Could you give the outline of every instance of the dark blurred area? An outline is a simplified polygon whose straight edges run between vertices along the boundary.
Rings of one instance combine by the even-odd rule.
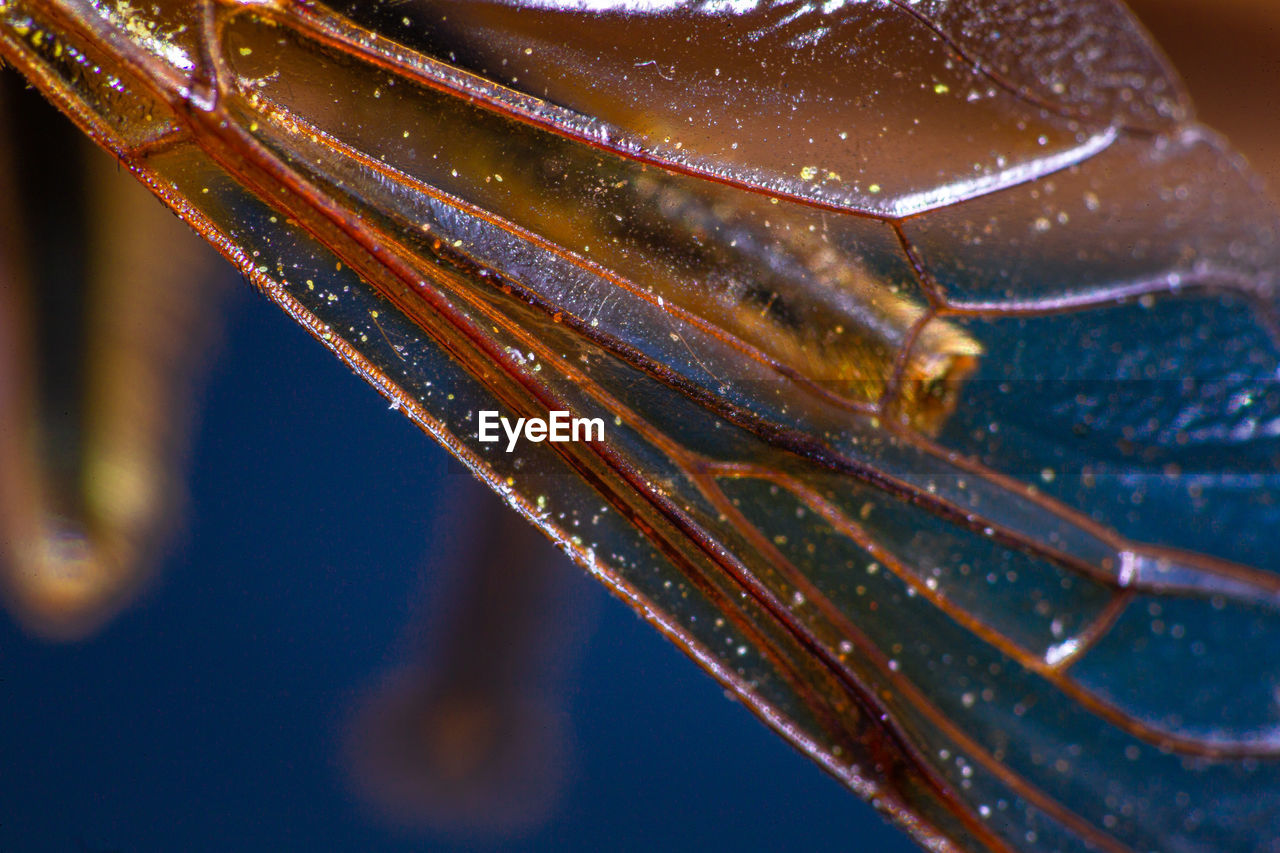
[[[403,663],[388,672],[358,702],[348,733],[346,753],[357,793],[389,824],[406,829],[430,829],[457,836],[498,840],[522,836],[548,821],[563,792],[571,749],[570,725],[564,707],[565,682],[573,675],[589,636],[595,604],[572,583],[568,563],[531,524],[488,496],[459,489],[469,537],[454,543],[454,555],[439,569],[410,632],[415,646]]]

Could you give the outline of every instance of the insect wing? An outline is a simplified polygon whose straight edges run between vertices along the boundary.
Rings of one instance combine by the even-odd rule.
[[[982,10],[859,3],[804,18],[767,4],[736,15],[693,4],[588,13],[573,3],[423,4],[394,19],[353,22],[316,5],[174,8],[152,24],[85,4],[8,4],[0,23],[5,55],[239,265],[263,290],[800,747],[931,845],[976,849],[1249,849],[1276,824],[1274,501],[1276,442],[1275,212],[1225,145],[1191,122],[1178,86],[1123,10],[1111,3],[1078,4],[1065,13],[1020,2]],[[605,422],[604,441],[520,444],[516,452],[477,439],[477,413],[491,408],[513,418],[561,410]],[[870,316],[857,348],[812,333],[813,325]],[[732,56],[749,44],[772,84]],[[1069,47],[1101,31],[1086,63]],[[699,49],[672,48],[673,29]]]

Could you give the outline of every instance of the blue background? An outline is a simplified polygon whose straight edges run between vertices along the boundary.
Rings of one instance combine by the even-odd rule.
[[[459,466],[262,298],[241,285],[229,303],[221,354],[208,371],[190,462],[190,504],[156,579],[135,604],[91,640],[66,646],[28,638],[5,616],[0,616],[0,851],[414,850],[495,848],[537,850],[768,848],[912,851],[914,844],[767,729],[684,656],[565,559],[566,591],[585,630],[557,693],[572,719],[574,745],[564,792],[544,826],[520,838],[479,839],[392,827],[353,797],[340,746],[353,703],[406,652],[406,630],[433,586],[432,555],[443,561],[466,526],[455,517],[477,487]]]

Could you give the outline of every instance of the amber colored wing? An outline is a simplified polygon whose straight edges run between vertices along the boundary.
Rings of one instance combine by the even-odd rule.
[[[1276,317],[1276,212],[1223,142],[1193,123],[1178,85],[1123,8],[1112,2],[762,4],[514,2],[388,4],[342,14],[313,3],[169,4],[153,15],[81,2],[10,3],[0,3],[2,54],[230,258],[275,301],[801,749],[936,850],[1256,849],[1280,836],[1278,530],[1280,325]],[[606,422],[605,440],[506,448],[477,439],[477,413],[487,408],[516,418],[560,410]],[[850,294],[908,325],[887,362],[874,347],[812,350],[812,327],[849,307]],[[742,279],[777,277],[787,313]],[[880,365],[882,370],[831,379],[821,367]],[[863,283],[835,293],[830,282],[854,267]]]

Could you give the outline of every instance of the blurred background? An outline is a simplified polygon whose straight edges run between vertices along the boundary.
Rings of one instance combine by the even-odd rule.
[[[1199,0],[1127,0],[1130,6],[1176,66],[1192,95],[1200,120],[1227,136],[1269,185],[1273,199],[1280,187],[1280,5],[1272,0],[1220,0],[1210,3]]]

